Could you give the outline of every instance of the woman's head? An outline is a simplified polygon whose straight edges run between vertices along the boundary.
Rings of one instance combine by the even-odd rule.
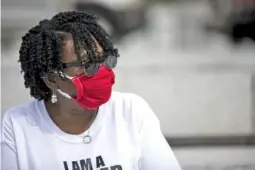
[[[102,69],[100,63],[104,63],[112,68],[116,65],[116,60],[119,55],[117,49],[115,49],[108,35],[103,28],[98,25],[97,20],[94,16],[80,12],[63,12],[56,15],[50,20],[43,20],[36,26],[30,29],[26,35],[22,39],[19,61],[21,62],[21,68],[23,73],[24,73],[25,87],[30,89],[31,96],[39,100],[49,100],[56,92],[59,89],[73,97],[77,97],[77,86],[71,81],[73,77],[79,76],[85,72],[87,75],[86,80],[91,79],[98,70],[106,70],[100,73],[105,78],[105,74],[110,75],[109,70],[104,68]]]

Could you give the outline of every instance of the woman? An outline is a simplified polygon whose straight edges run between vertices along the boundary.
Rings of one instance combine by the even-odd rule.
[[[167,143],[160,129],[159,121],[147,103],[140,97],[133,94],[112,92],[112,87],[115,81],[113,69],[117,65],[118,51],[114,47],[108,35],[97,23],[96,18],[85,13],[77,12],[64,12],[56,15],[50,20],[43,20],[23,37],[20,52],[21,69],[24,74],[25,87],[30,89],[30,93],[33,98],[29,103],[10,109],[4,116],[2,126],[2,170],[104,170],[180,170],[180,167],[171,149]]]

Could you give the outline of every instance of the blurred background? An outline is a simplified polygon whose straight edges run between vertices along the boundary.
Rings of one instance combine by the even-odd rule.
[[[23,78],[20,73],[20,68],[17,62],[21,36],[31,27],[37,24],[39,20],[50,17],[60,11],[69,10],[76,10],[92,12],[100,17],[99,21],[107,30],[112,37],[120,51],[121,57],[116,71],[117,77],[115,89],[121,91],[137,93],[148,101],[161,121],[163,131],[184,170],[255,170],[255,56],[255,0],[250,0],[2,0],[1,46],[2,50],[1,80],[2,95],[1,112],[3,113],[9,108],[17,104],[24,103],[29,99],[29,91],[23,87]]]

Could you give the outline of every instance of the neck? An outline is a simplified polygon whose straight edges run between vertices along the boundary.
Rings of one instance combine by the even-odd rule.
[[[49,101],[45,102],[46,108],[48,112],[49,115],[55,124],[62,130],[68,133],[74,134],[78,134],[82,133],[90,127],[94,120],[96,116],[98,109],[94,110],[87,110],[80,107],[73,107],[69,105],[64,104],[62,105],[59,103],[53,104]]]

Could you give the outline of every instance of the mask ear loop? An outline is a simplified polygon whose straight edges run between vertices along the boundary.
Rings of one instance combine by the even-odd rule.
[[[54,71],[51,73],[54,73],[58,75],[63,79],[68,79],[72,80],[73,77],[69,76],[61,71]],[[72,97],[68,94],[64,92],[60,89],[56,89],[57,92],[63,96],[69,99],[72,99]],[[52,92],[54,95],[55,93],[54,91],[54,93]],[[52,98],[52,103],[53,103],[53,100]],[[54,98],[53,96],[51,97]]]
[[[57,89],[57,92],[63,96],[69,99],[72,99],[72,97],[68,94],[59,89]]]
[[[63,80],[70,79],[71,81],[72,77],[69,76],[61,71],[54,71],[51,73],[54,73],[60,76]],[[68,94],[64,92],[60,89],[57,89],[55,90],[63,96],[69,99],[73,98]],[[52,92],[53,93],[52,98],[52,104],[53,102],[54,98],[53,100],[54,97],[53,96],[55,92],[54,93]]]
[[[69,76],[65,73],[61,71],[55,71],[53,72],[61,77],[61,78],[66,79],[72,80],[74,77]]]
[[[79,79],[80,76],[77,76],[73,77],[69,76],[65,73],[61,72],[63,71],[60,71],[56,72],[56,73],[60,74],[64,77],[70,80],[75,84],[78,86],[76,90],[77,91],[77,95],[80,94],[82,95],[76,96],[78,101],[79,99],[80,101],[80,97],[83,96],[83,88],[81,83]],[[70,99],[74,98],[68,94],[64,92],[60,89],[57,89],[58,92],[62,95],[69,99]]]

